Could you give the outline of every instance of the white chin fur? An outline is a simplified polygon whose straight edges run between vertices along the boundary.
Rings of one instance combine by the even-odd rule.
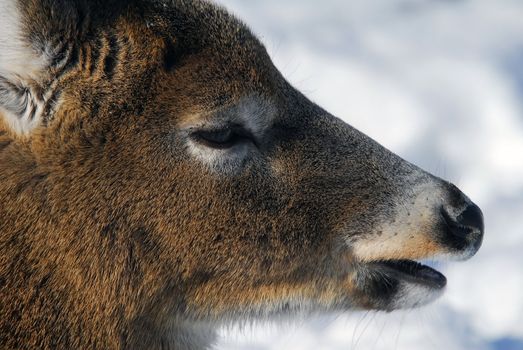
[[[439,298],[444,292],[445,288],[437,289],[432,288],[420,284],[403,281],[401,281],[399,290],[396,295],[391,305],[391,309],[403,309],[414,308],[422,306],[430,303]]]

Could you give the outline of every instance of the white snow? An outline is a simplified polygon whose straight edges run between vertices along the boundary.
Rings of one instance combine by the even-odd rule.
[[[294,325],[265,324],[246,329],[225,330],[217,349],[239,349],[334,350],[343,349],[506,350],[523,349],[523,2],[519,0],[381,0],[359,1],[335,0],[266,0],[262,1],[218,0],[243,19],[262,39],[277,66],[292,83],[314,101],[408,160],[455,183],[484,210],[486,224],[486,235],[483,247],[472,260],[461,263],[448,263],[444,269],[449,281],[447,293],[437,302],[423,309],[389,314],[373,313],[356,313],[303,320]]]

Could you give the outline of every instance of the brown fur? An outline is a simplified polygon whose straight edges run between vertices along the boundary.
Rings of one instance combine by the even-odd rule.
[[[391,215],[394,204],[415,183],[409,178],[417,169],[317,107],[292,88],[273,66],[264,48],[243,24],[213,5],[197,1],[71,1],[21,0],[28,36],[42,41],[57,40],[59,32],[70,56],[65,67],[47,72],[38,85],[56,84],[54,101],[60,101],[55,110],[50,106],[42,125],[24,137],[1,125],[0,148],[0,347],[12,349],[59,348],[63,349],[196,348],[209,345],[175,339],[190,335],[191,324],[211,324],[253,316],[271,316],[293,306],[294,300],[321,306],[324,310],[377,307],[357,283],[357,262],[341,233],[354,238],[371,234],[378,222]],[[258,152],[243,164],[240,172],[226,173],[211,169],[187,153],[182,128],[211,120],[215,114],[251,96],[270,103],[277,112],[257,146]],[[418,258],[448,251],[429,232],[417,234],[400,252],[392,252],[385,257]]]

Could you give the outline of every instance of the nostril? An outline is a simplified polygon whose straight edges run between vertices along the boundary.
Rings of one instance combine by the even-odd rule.
[[[471,204],[457,217],[457,221],[460,225],[471,228],[477,231],[481,234],[484,232],[484,224],[483,215],[481,210],[476,204]]]
[[[468,238],[471,234],[475,234],[480,237],[483,235],[484,229],[483,215],[479,207],[474,204],[469,204],[463,212],[454,219],[450,216],[446,210],[442,206],[441,211],[442,215],[451,233],[456,236],[463,238]]]

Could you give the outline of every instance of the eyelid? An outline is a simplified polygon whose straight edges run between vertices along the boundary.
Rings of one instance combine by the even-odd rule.
[[[256,138],[252,132],[248,130],[240,124],[229,124],[227,125],[215,125],[211,126],[193,127],[187,129],[189,134],[196,134],[200,132],[207,133],[217,132],[221,132],[229,130],[234,133],[242,137],[248,138],[256,141]]]
[[[189,136],[192,138],[196,138],[200,137],[205,133],[217,133],[230,131],[234,135],[242,139],[246,139],[252,142],[258,147],[258,141],[252,132],[251,132],[241,125],[239,124],[227,124],[225,125],[219,125],[196,127],[192,127],[188,129]]]
[[[234,123],[211,123],[209,124],[195,125],[188,128],[189,131],[193,132],[200,131],[211,132],[218,131],[222,131],[228,129],[234,130],[235,131],[241,129],[245,129],[242,124]]]

